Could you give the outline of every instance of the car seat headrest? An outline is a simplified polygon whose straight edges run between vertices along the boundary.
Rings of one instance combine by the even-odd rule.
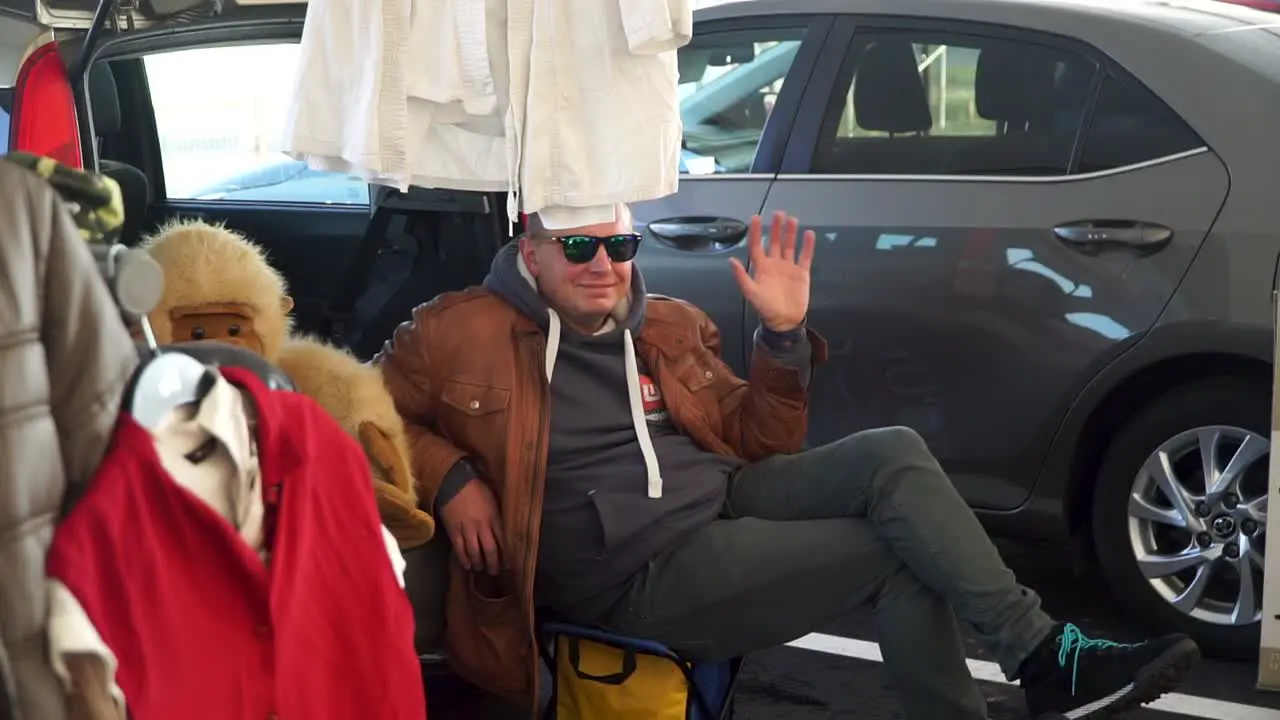
[[[905,40],[878,40],[867,47],[858,61],[853,91],[854,116],[857,124],[861,129],[890,133],[906,133],[923,132],[932,128],[933,121],[926,90],[918,69],[915,52],[911,43]]]
[[[121,112],[117,85],[111,67],[103,61],[92,64],[88,74],[88,92],[94,129],[97,136],[113,135],[121,130]]]

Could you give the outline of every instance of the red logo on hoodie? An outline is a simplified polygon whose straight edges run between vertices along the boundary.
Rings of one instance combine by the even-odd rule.
[[[638,376],[642,404],[645,415],[647,421],[652,423],[665,422],[668,418],[666,409],[659,386],[650,376],[642,374]]]

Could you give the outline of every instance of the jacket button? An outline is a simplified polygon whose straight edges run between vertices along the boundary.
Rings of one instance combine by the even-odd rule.
[[[475,410],[480,407],[480,403],[476,400],[472,400],[469,404],[470,409]]]
[[[269,635],[270,631],[267,625],[263,624],[257,624],[254,629],[255,634],[259,637],[266,637]]]
[[[706,370],[704,374],[705,378],[709,380],[713,378],[713,372],[709,370]]]

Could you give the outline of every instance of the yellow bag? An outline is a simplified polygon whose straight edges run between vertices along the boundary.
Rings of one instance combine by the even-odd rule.
[[[555,639],[555,719],[561,720],[718,720],[735,674],[731,663],[715,663],[698,667],[687,665],[661,646],[618,638],[617,646],[570,634],[556,634]],[[708,704],[705,709],[698,696]]]

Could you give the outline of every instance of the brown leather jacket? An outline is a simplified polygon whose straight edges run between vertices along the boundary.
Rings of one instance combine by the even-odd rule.
[[[504,533],[503,549],[510,580],[496,593],[452,560],[447,600],[446,646],[456,671],[485,689],[513,697],[535,696],[538,656],[533,634],[533,588],[548,447],[548,391],[543,368],[546,334],[499,297],[480,288],[445,295],[416,309],[411,322],[401,325],[375,362],[382,367],[387,386],[406,422],[422,505],[429,508],[444,476],[459,459],[468,458],[499,499]],[[706,450],[747,461],[800,450],[806,434],[808,397],[796,370],[778,365],[760,351],[752,358],[749,382],[736,377],[720,357],[720,334],[705,314],[686,302],[650,295],[644,326],[637,340],[637,352],[656,377],[674,424]],[[826,359],[826,341],[810,332],[815,365]]]

